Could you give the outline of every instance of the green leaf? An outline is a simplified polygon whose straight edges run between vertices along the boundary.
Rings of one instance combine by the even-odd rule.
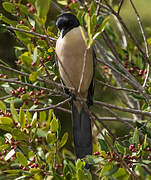
[[[46,139],[48,144],[54,144],[57,140],[57,138],[55,134],[53,133],[48,133],[47,135],[47,139]]]
[[[15,4],[14,3],[4,2],[3,1],[2,5],[5,10],[10,13],[16,12],[15,9]]]
[[[45,17],[47,14],[49,10],[50,2],[50,0],[36,0],[35,4],[37,12],[38,12],[38,16],[41,18]]]
[[[37,80],[38,72],[32,72],[29,77],[29,80],[33,82]]]
[[[76,163],[76,167],[77,171],[79,169],[81,169],[85,167],[85,162],[79,159],[78,159]]]
[[[42,111],[41,110],[40,115],[39,121],[42,122],[46,121],[46,116],[47,116],[45,111]]]
[[[10,107],[13,119],[17,122],[18,122],[18,115],[16,110],[14,106],[14,102],[15,101],[11,100]]]
[[[6,108],[5,104],[1,101],[0,102],[0,109],[4,114],[6,112]]]
[[[146,133],[144,140],[143,147],[146,148],[147,146],[147,135]]]
[[[140,55],[138,55],[136,59],[136,66],[140,68],[140,69],[144,69],[145,64],[144,61],[143,57]]]
[[[106,143],[103,139],[98,139],[98,141],[101,147],[101,151],[102,150],[107,152],[108,151],[108,147]]]
[[[24,128],[25,126],[25,114],[21,106],[19,114],[19,122],[21,126],[21,128]]]
[[[89,12],[90,16],[94,15],[95,13],[95,6],[94,1],[91,1],[90,10]]]
[[[77,176],[77,180],[86,180],[86,177],[83,170],[82,169],[78,169]]]
[[[68,139],[68,133],[67,132],[65,133],[64,134],[62,138],[60,143],[59,144],[58,149],[59,149],[65,145]]]
[[[37,57],[38,53],[37,55],[38,51],[37,53],[37,47],[35,47],[34,50],[33,55],[33,59],[32,57],[34,64],[37,60]]]
[[[20,56],[21,61],[23,62],[25,66],[29,68],[31,66],[32,62],[32,58],[29,56],[27,52],[26,52]]]
[[[16,157],[18,161],[22,166],[26,167],[28,164],[27,159],[22,153],[18,152],[16,153]]]
[[[36,124],[37,120],[37,112],[35,112],[32,119],[31,124],[31,128],[34,128]]]
[[[103,176],[110,176],[114,174],[116,172],[118,172],[116,171],[120,168],[116,165],[115,165],[108,171],[104,172]]]
[[[3,151],[1,150],[6,149],[10,146],[7,144],[3,145],[0,146],[0,151]]]
[[[119,168],[118,171],[113,174],[113,178],[114,177],[118,179],[122,178],[121,179],[124,177],[126,178],[124,179],[129,179],[125,177],[129,176],[128,175],[128,172],[123,168]]]
[[[19,8],[21,13],[28,15],[29,13],[28,9],[25,5],[21,4],[18,3],[17,5]]]
[[[14,149],[12,149],[5,157],[5,161],[9,160],[12,156],[16,153]]]
[[[15,169],[17,170],[6,170],[3,172],[15,175],[19,174],[22,170],[21,170]]]
[[[133,136],[131,140],[131,144],[135,143],[138,144],[139,142],[139,133],[137,128],[136,127],[133,135]]]
[[[17,25],[17,22],[9,19],[3,15],[1,13],[0,16],[0,20],[1,20],[6,23],[10,25],[15,26]]]
[[[67,5],[67,0],[57,0],[57,3],[63,5]]]
[[[123,154],[124,152],[125,151],[123,146],[122,146],[117,142],[116,141],[116,146],[119,152]]]
[[[54,118],[53,118],[50,124],[50,128],[52,132],[57,132],[59,127],[59,124],[58,119]]]
[[[99,177],[102,177],[103,176],[105,172],[107,172],[113,168],[113,164],[111,163],[109,163],[105,165],[102,169],[100,173]]]
[[[0,124],[5,125],[12,125],[13,124],[13,120],[11,118],[7,117],[0,117]]]
[[[11,132],[14,138],[14,139],[19,140],[27,140],[28,136],[18,129],[13,129],[12,132]]]
[[[38,136],[46,138],[47,134],[47,132],[43,130],[39,129],[38,128],[37,133]]]

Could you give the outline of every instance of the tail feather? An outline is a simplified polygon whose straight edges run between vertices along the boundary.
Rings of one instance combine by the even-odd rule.
[[[73,102],[72,107],[73,125],[73,131],[74,141],[75,151],[77,158],[83,158],[87,155],[91,155],[92,153],[92,136],[91,125],[91,121],[88,114],[84,108],[82,109],[80,113],[78,111],[76,107]]]

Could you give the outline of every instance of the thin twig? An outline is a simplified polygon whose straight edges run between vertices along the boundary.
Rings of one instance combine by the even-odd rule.
[[[130,0],[130,2],[134,10],[137,17],[138,23],[139,24],[142,35],[144,42],[145,46],[146,56],[149,60],[150,57],[149,56],[149,49],[147,41],[144,30],[142,22],[140,18],[140,16],[137,10],[132,1],[133,0]],[[145,79],[143,85],[143,87],[145,87],[148,79],[149,78],[150,70],[150,63],[148,63],[147,71]]]
[[[14,27],[10,26],[6,26],[6,28],[10,30],[17,31],[29,34],[31,34],[38,37],[46,39],[47,38],[48,38],[52,41],[56,41],[57,39],[56,38],[48,37],[47,35],[43,35],[35,32],[25,30]]]
[[[119,4],[118,12],[116,13],[120,14],[120,11],[124,2],[124,0],[121,0]]]
[[[105,83],[101,81],[96,79],[96,83],[97,82],[103,85],[116,90],[120,90],[129,92],[134,93],[140,93],[136,90],[126,88],[116,87]]]

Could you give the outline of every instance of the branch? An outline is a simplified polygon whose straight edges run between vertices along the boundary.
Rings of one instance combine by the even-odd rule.
[[[7,29],[11,30],[15,31],[13,30],[17,31],[29,34],[31,34],[38,37],[45,39],[49,38],[49,40],[54,41],[58,40],[56,38],[48,37],[47,35],[43,35],[35,32],[25,30],[14,27],[10,26],[6,26]]]
[[[130,0],[130,2],[134,10],[137,17],[138,23],[139,24],[142,35],[144,41],[146,53],[146,57],[149,59],[150,59],[149,54],[149,49],[147,41],[144,30],[143,25],[140,18],[139,14],[132,1],[133,0]],[[148,63],[147,73],[144,81],[143,87],[145,87],[150,73],[150,63]]]

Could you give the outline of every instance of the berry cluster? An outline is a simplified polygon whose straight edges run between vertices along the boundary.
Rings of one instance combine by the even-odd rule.
[[[3,117],[11,117],[13,115],[9,112],[7,112],[5,113],[0,110],[0,116]]]
[[[4,75],[0,73],[0,78],[8,79],[8,75]]]
[[[44,95],[45,93],[45,91],[43,90],[39,90],[41,91],[37,91],[35,94],[34,91],[31,91],[27,94],[29,94],[29,98],[25,99],[27,100],[23,102],[25,103],[23,104],[27,105],[28,103],[28,101],[33,101],[34,104],[37,104],[39,100],[38,97]],[[18,89],[16,90],[10,90],[10,93],[14,96],[19,98],[23,97],[21,96],[27,93],[25,88],[23,87],[18,87]]]
[[[100,156],[107,160],[109,162],[117,162],[117,164],[120,168],[122,165],[122,160],[126,160],[125,161],[130,169],[132,166],[133,168],[134,162],[140,161],[142,159],[142,155],[144,160],[145,159],[151,160],[151,147],[147,146],[149,147],[143,149],[142,145],[138,144],[137,146],[136,143],[134,143],[129,146],[129,151],[130,149],[131,153],[124,155],[117,151],[116,155],[113,151],[113,153],[107,152],[106,151],[106,156],[102,156],[101,152],[97,151],[98,152],[94,152],[95,157],[96,156]],[[143,150],[146,153],[142,153]]]

